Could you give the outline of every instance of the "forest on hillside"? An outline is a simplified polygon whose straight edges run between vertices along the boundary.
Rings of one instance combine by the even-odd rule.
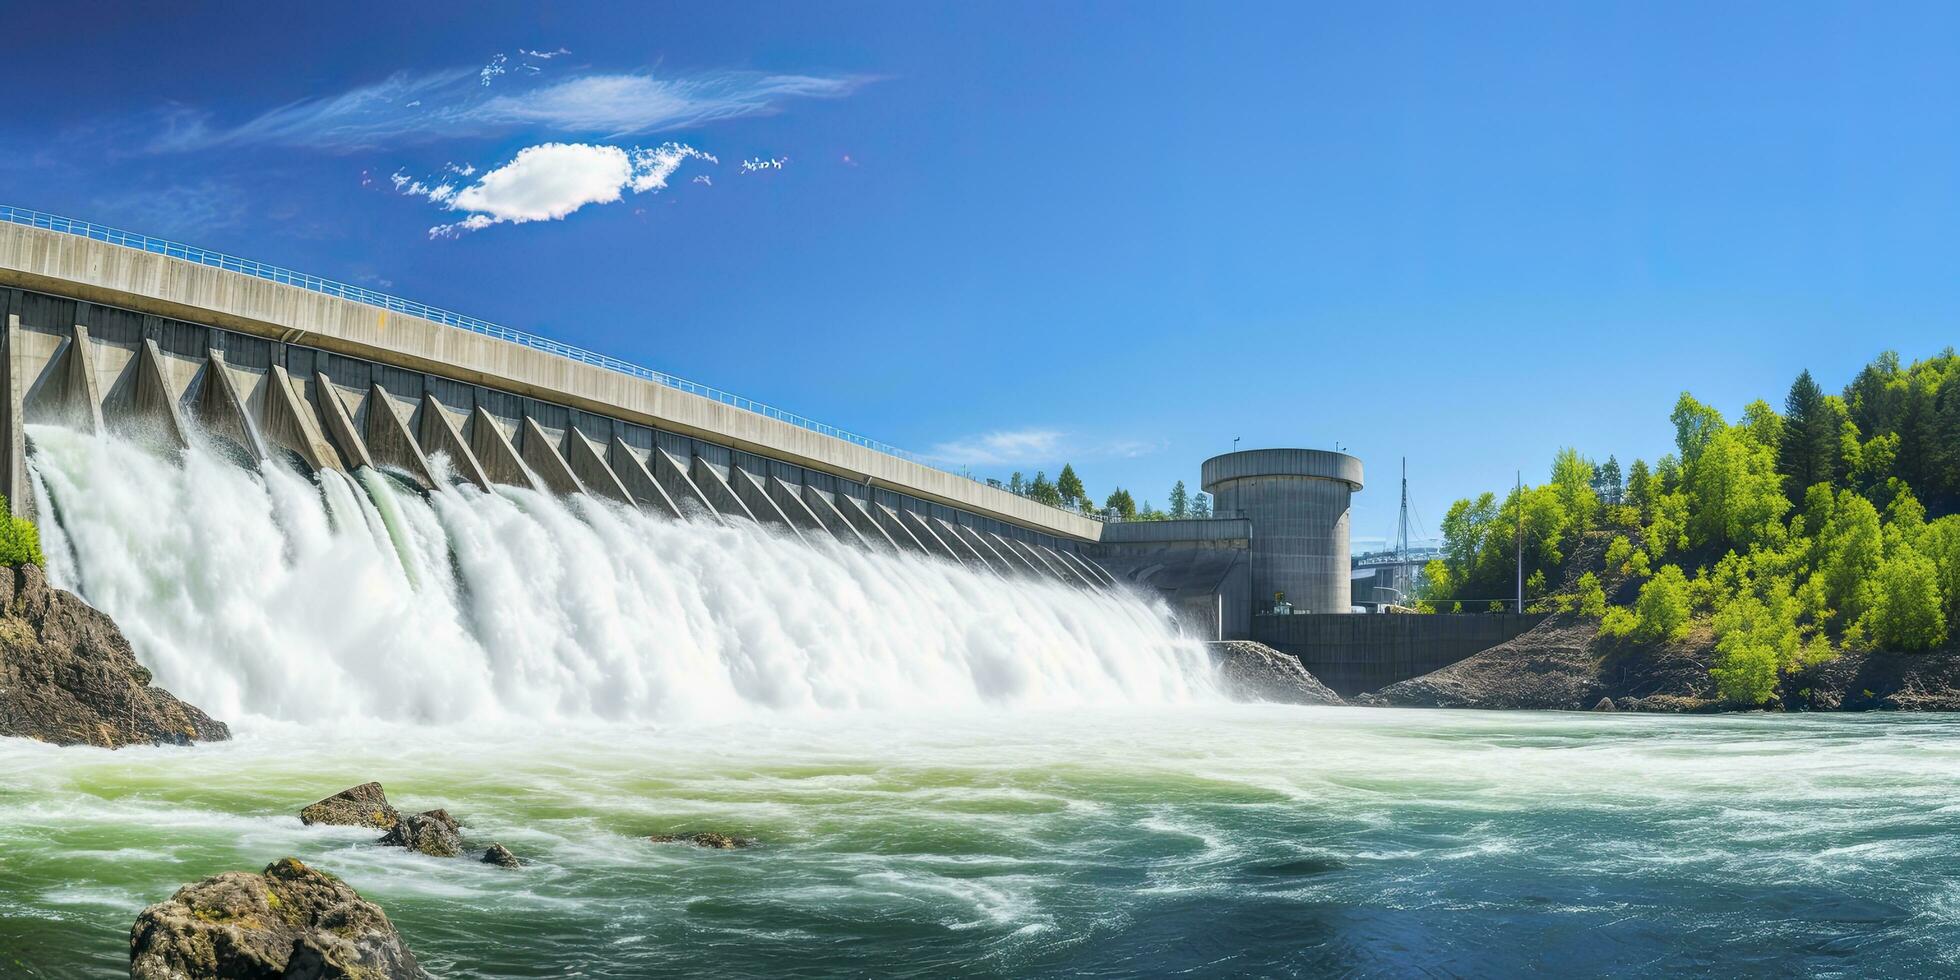
[[[1766,401],[1751,402],[1733,420],[1684,392],[1671,411],[1676,450],[1653,461],[1597,461],[1570,447],[1556,453],[1547,483],[1455,501],[1442,523],[1443,554],[1425,567],[1420,606],[1425,612],[1503,609],[1515,594],[1521,545],[1526,606],[1598,618],[1604,636],[1642,643],[1678,642],[1705,626],[1715,641],[1712,673],[1724,698],[1757,705],[1774,696],[1780,676],[1854,649],[1911,652],[1939,647],[1960,634],[1960,359],[1951,349],[1907,366],[1890,351],[1869,363],[1837,394],[1827,394],[1806,370],[1794,380],[1779,411]]]

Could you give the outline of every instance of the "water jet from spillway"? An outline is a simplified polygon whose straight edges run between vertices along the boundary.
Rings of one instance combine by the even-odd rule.
[[[31,461],[51,579],[113,616],[160,684],[225,719],[451,721],[494,719],[666,721],[739,717],[747,712],[1176,702],[1216,696],[1203,647],[1178,633],[1163,606],[1125,591],[1088,591],[1034,580],[1006,580],[927,558],[866,553],[829,543],[802,544],[761,528],[659,518],[584,495],[557,497],[502,486],[489,494],[465,485],[422,494],[373,469],[305,477],[276,461],[243,468],[194,433],[191,450],[166,457],[124,440],[30,425]]]

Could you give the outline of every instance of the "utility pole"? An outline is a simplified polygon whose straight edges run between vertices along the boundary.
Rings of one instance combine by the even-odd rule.
[[[1516,494],[1515,498],[1517,510],[1516,531],[1516,566],[1517,586],[1516,613],[1523,614],[1523,587],[1524,581],[1522,561],[1522,552],[1524,504],[1522,493],[1521,470],[1517,472]]]
[[[1404,592],[1410,591],[1413,583],[1413,572],[1409,565],[1408,541],[1409,517],[1406,457],[1401,458],[1401,504],[1395,548],[1396,569],[1393,578],[1397,589]]]

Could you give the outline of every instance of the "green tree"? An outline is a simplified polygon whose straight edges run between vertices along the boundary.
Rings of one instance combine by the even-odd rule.
[[[1760,705],[1776,694],[1778,678],[1778,663],[1775,651],[1766,645],[1740,635],[1735,639],[1718,645],[1716,660],[1710,668],[1710,674],[1716,682],[1717,692],[1722,698],[1742,704]]]
[[[1193,518],[1209,518],[1213,517],[1211,496],[1203,492],[1199,492],[1193,496],[1192,513]]]
[[[1615,456],[1609,454],[1608,460],[1596,469],[1593,481],[1593,488],[1600,501],[1609,506],[1620,506],[1624,501],[1624,486],[1621,468]]]
[[[1063,504],[1072,506],[1088,498],[1083,484],[1073,469],[1071,464],[1065,463],[1056,481],[1057,491]]]
[[[1727,427],[1725,421],[1719,411],[1698,401],[1690,393],[1682,392],[1670,417],[1676,431],[1676,444],[1683,466],[1692,464],[1715,433]]]
[[[1776,471],[1775,445],[1758,426],[1718,427],[1699,437],[1700,449],[1684,471],[1684,485],[1689,495],[1689,537],[1699,545],[1725,549],[1775,544],[1783,538],[1781,518],[1790,505],[1783,493],[1783,480]]]
[[[1651,484],[1650,468],[1644,460],[1636,459],[1629,468],[1626,483],[1626,502],[1637,510],[1640,522],[1644,524],[1652,519],[1653,488]]]
[[[1664,566],[1641,586],[1634,608],[1636,623],[1632,633],[1636,638],[1647,641],[1677,641],[1687,636],[1692,611],[1687,578],[1678,566],[1670,564]]]
[[[1778,472],[1783,478],[1786,497],[1794,503],[1800,503],[1809,487],[1818,483],[1832,483],[1839,478],[1839,442],[1843,420],[1839,411],[1826,404],[1826,396],[1806,369],[1796,379],[1785,399],[1784,425],[1778,448]]]
[[[1062,501],[1056,485],[1048,479],[1043,471],[1038,471],[1033,480],[1027,487],[1027,496],[1035,501],[1053,506],[1060,506]]]
[[[1574,605],[1580,615],[1593,619],[1599,619],[1605,615],[1607,604],[1607,599],[1602,586],[1593,572],[1589,571],[1581,575],[1577,583],[1577,595]]]
[[[1125,520],[1135,519],[1137,515],[1137,510],[1135,502],[1132,496],[1128,491],[1118,487],[1108,495],[1105,501],[1105,509],[1114,512],[1121,518]]]
[[[1948,633],[1944,599],[1939,588],[1939,572],[1934,563],[1907,545],[1882,561],[1873,580],[1867,586],[1866,611],[1860,622],[1871,642],[1881,649],[1911,651],[1925,650],[1943,643]]]
[[[1822,605],[1840,614],[1842,622],[1855,622],[1863,614],[1867,595],[1863,585],[1877,573],[1884,555],[1884,536],[1877,511],[1869,501],[1849,488],[1833,495],[1826,486],[1815,485],[1806,498],[1806,523],[1819,528],[1809,548],[1815,579],[1820,585]]]
[[[45,566],[45,560],[39,541],[38,528],[26,519],[13,515],[10,505],[5,497],[0,496],[0,564],[15,567],[31,564]]]
[[[1594,525],[1599,509],[1599,497],[1593,486],[1595,472],[1593,464],[1571,447],[1564,447],[1556,453],[1553,465],[1551,486],[1567,523],[1582,533]]]
[[[1190,516],[1189,496],[1184,483],[1181,479],[1175,482],[1169,493],[1169,518],[1180,519]]]
[[[1025,495],[1027,491],[1027,485],[1024,475],[1019,471],[1014,471],[1011,475],[1008,484],[1009,491],[1017,495]]]
[[[1917,549],[1934,565],[1937,575],[1937,584],[1944,602],[1943,619],[1948,626],[1949,636],[1960,627],[1960,515],[1949,515],[1929,523],[1919,535]]]

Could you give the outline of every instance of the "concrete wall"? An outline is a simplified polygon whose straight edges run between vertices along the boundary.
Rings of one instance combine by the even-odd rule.
[[[71,235],[17,225],[0,225],[0,284],[80,300],[288,345],[296,345],[496,392],[508,399],[524,398],[777,460],[952,510],[960,510],[1063,541],[1096,539],[1100,523],[959,476],[687,391],[436,322],[234,272]]]
[[[1524,633],[1546,617],[1535,614],[1408,614],[1360,615],[1317,614],[1313,615],[1260,615],[1253,617],[1252,638],[1297,657],[1311,673],[1345,698],[1440,669]]]
[[[1253,598],[1249,551],[1255,530],[1251,521],[1243,518],[1121,522],[1106,525],[1100,541],[1082,546],[1080,553],[1091,556],[1118,579],[1162,596],[1190,629],[1211,639],[1238,639],[1250,637]]]
[[[1251,520],[1256,533],[1250,552],[1255,609],[1263,609],[1281,592],[1296,610],[1315,613],[1347,613],[1351,606],[1349,526],[1349,497],[1363,485],[1360,460],[1343,454],[1304,449],[1266,449],[1227,454],[1207,460],[1202,467],[1203,488],[1214,496],[1216,511],[1242,514]]]
[[[241,460],[277,459],[304,471],[376,465],[427,487],[437,453],[450,457],[452,478],[479,485],[506,484],[562,494],[590,492],[625,501],[665,516],[697,512],[701,519],[738,516],[741,504],[717,500],[701,505],[685,474],[721,481],[752,476],[809,515],[804,498],[882,505],[922,520],[940,520],[1054,551],[1072,551],[1083,542],[859,480],[700,438],[452,377],[184,320],[26,290],[0,289],[5,361],[0,401],[12,451],[0,467],[6,493],[21,513],[31,513],[19,423],[33,421],[134,433],[162,433],[181,445],[182,419],[196,422],[231,445]],[[656,472],[686,493],[686,508],[661,489]],[[842,527],[840,539],[866,548],[872,542]]]

